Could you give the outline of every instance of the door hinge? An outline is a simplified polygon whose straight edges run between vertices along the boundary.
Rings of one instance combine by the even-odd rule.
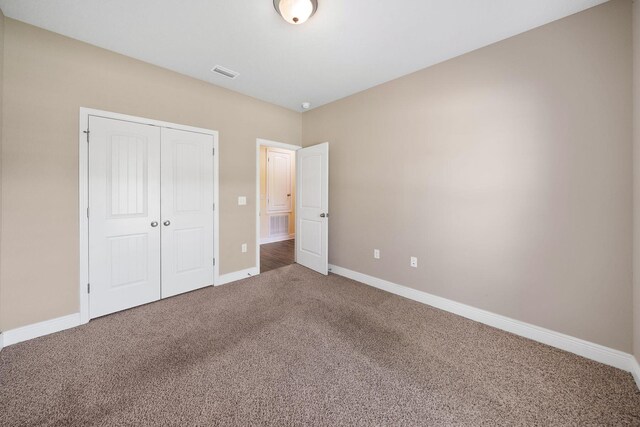
[[[86,211],[87,218],[89,218],[89,206],[87,209],[87,213]]]
[[[213,258],[213,266],[217,265],[216,264],[216,260],[217,259]]]
[[[213,205],[213,209],[215,212],[215,202]]]
[[[89,140],[90,130],[87,129],[86,131],[82,131],[86,134],[86,140],[88,144],[89,142]]]
[[[88,283],[87,286],[87,292],[89,295],[90,291],[90,283]]]
[[[212,151],[212,155],[216,156],[215,155],[215,148],[213,148]]]

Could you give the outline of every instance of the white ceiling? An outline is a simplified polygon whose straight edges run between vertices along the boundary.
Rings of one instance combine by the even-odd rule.
[[[303,100],[311,102],[313,108],[569,15],[607,1],[601,0],[320,0],[317,13],[302,26],[290,25],[277,15],[270,0],[0,0],[0,7],[6,16],[28,23],[298,111]],[[239,72],[240,76],[233,81],[211,73],[210,69],[218,64]]]

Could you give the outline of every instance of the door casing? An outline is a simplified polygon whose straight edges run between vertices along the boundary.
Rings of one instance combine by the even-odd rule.
[[[88,202],[89,178],[88,139],[91,134],[87,134],[90,116],[107,118],[154,126],[200,133],[213,136],[214,155],[212,157],[214,172],[214,181],[213,185],[214,197],[214,257],[216,261],[214,268],[214,285],[218,285],[219,279],[219,154],[218,145],[219,139],[217,131],[134,116],[94,109],[81,107],[79,113],[79,203],[79,292],[80,324],[88,323],[90,317],[89,310],[89,297],[88,286],[90,282],[89,277],[88,257],[89,253],[89,237]]]

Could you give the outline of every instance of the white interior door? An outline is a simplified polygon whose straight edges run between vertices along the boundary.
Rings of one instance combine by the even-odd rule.
[[[89,152],[89,253],[90,317],[93,318],[160,299],[160,183],[160,128],[123,121],[90,116],[89,123],[90,137]]]
[[[167,297],[213,284],[214,273],[213,186],[214,179],[213,162],[213,136],[192,132],[162,128],[162,184],[161,188],[162,224],[162,298]]]
[[[297,224],[296,229],[296,262],[323,274],[328,274],[328,163],[329,146],[327,142],[318,145],[296,150],[296,186],[297,190],[296,205]]]
[[[292,183],[291,174],[291,157],[292,153],[275,149],[267,148],[267,208],[268,212],[291,212],[291,199]]]

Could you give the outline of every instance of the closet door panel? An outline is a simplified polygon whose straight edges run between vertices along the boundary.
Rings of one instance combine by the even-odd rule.
[[[162,217],[162,298],[167,297],[213,284],[214,265],[213,250],[213,137],[199,133],[163,128],[161,137],[162,155],[161,203]]]
[[[160,128],[100,117],[89,117],[90,139],[89,154],[89,242],[90,317],[93,318],[157,300],[160,298],[160,212]]]

